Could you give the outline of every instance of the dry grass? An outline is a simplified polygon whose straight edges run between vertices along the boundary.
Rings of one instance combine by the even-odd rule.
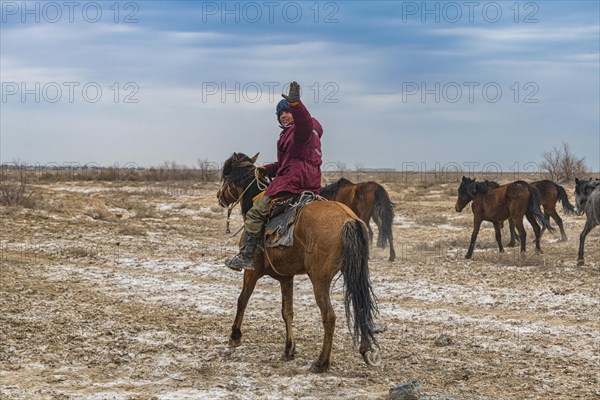
[[[0,213],[13,216],[3,218],[3,262],[0,307],[3,311],[4,352],[0,356],[9,384],[0,385],[0,397],[37,398],[41,393],[63,398],[88,398],[92,389],[99,396],[130,398],[176,397],[186,393],[198,397],[289,397],[386,399],[390,386],[411,379],[418,380],[426,393],[448,393],[456,396],[432,397],[454,399],[541,399],[596,398],[598,381],[593,355],[597,343],[598,321],[588,317],[597,309],[600,230],[593,231],[588,238],[586,267],[576,267],[577,237],[585,221],[582,217],[564,216],[569,242],[557,243],[557,234],[542,237],[543,255],[535,255],[529,233],[526,255],[512,248],[499,255],[491,223],[483,224],[473,259],[464,260],[472,230],[472,214],[469,207],[461,214],[453,212],[455,183],[436,186],[397,181],[386,183],[400,221],[393,225],[397,260],[389,263],[387,251],[372,247],[369,264],[374,292],[378,298],[380,315],[376,322],[388,327],[379,337],[383,364],[378,369],[364,366],[341,317],[337,319],[332,370],[323,376],[308,373],[309,364],[318,356],[323,330],[309,277],[299,276],[293,281],[297,354],[293,361],[279,361],[286,331],[281,318],[281,293],[277,281],[262,278],[249,305],[243,327],[245,344],[233,351],[227,344],[243,275],[224,269],[222,261],[236,253],[239,238],[224,235],[225,211],[216,204],[216,184],[204,184],[194,196],[144,192],[148,185],[93,183],[39,185],[34,190],[44,194],[44,211],[0,206]],[[342,285],[340,281],[331,291],[336,313],[343,315]],[[452,335],[452,345],[437,347],[433,341],[443,332]],[[245,385],[232,384],[231,377],[239,373],[242,365]],[[242,226],[238,208],[234,209],[232,229]],[[80,218],[85,212],[99,219]]]
[[[143,195],[137,194],[129,196],[123,196],[121,192],[119,195],[112,198],[108,203],[113,207],[126,210],[130,212],[135,216],[133,217],[139,219],[150,218],[156,218],[158,214],[155,209],[148,204],[148,198]]]
[[[77,246],[73,247],[67,248],[64,252],[67,258],[93,258],[97,256],[98,252],[96,248],[82,247]]]
[[[415,222],[419,225],[428,226],[432,226],[446,224],[448,223],[448,219],[446,216],[437,214],[425,214],[421,215],[417,215],[415,218]]]
[[[90,210],[83,213],[86,215],[90,217],[95,220],[106,221],[113,221],[114,219],[113,215],[105,209],[103,208],[94,208]]]
[[[120,228],[117,232],[119,235],[132,236],[146,236],[147,234],[146,230],[142,227],[128,224]]]

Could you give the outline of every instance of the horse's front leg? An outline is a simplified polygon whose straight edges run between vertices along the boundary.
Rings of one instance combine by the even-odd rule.
[[[475,242],[479,232],[482,221],[483,220],[475,216],[474,221],[474,226],[472,234],[469,248],[465,258],[470,259],[472,256],[474,250]]]
[[[504,252],[504,249],[502,244],[501,231],[501,223],[499,222],[494,222],[493,225],[494,225],[495,233],[495,238],[497,242],[499,248],[499,252]]]
[[[286,328],[286,342],[282,358],[284,360],[291,360],[294,358],[295,348],[295,341],[292,328],[293,318],[293,276],[279,279],[281,287],[282,299],[282,315]]]
[[[311,366],[311,372],[320,373],[326,372],[330,366],[330,361],[336,317],[334,310],[331,304],[329,292],[331,280],[324,277],[315,277],[311,276],[316,301],[321,313],[324,330],[323,347],[318,359]]]
[[[513,222],[512,219],[509,219],[509,224],[510,240],[508,244],[507,243],[507,247],[515,247],[516,240],[516,236],[515,227]]]
[[[237,309],[235,319],[233,324],[229,342],[230,346],[235,347],[241,345],[242,336],[241,327],[246,307],[247,307],[248,301],[252,294],[258,280],[262,276],[254,270],[244,270],[244,278],[242,290],[237,301]]]
[[[389,241],[390,250],[389,257],[388,261],[394,261],[396,257],[396,255],[393,243],[393,234],[390,234]]]
[[[585,225],[580,235],[578,255],[577,266],[583,266],[585,265],[584,256],[584,246],[586,237],[591,230],[594,226],[591,222],[591,218],[587,218]]]

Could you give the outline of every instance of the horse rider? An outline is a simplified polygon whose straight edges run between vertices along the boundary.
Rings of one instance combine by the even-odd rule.
[[[273,179],[263,195],[254,201],[252,208],[247,212],[239,252],[233,259],[226,261],[226,265],[234,270],[247,269],[253,270],[253,256],[269,213],[271,201],[281,197],[298,194],[308,191],[318,194],[321,187],[321,166],[322,162],[321,141],[323,130],[321,125],[309,112],[300,99],[300,85],[295,81],[290,84],[288,95],[282,94],[283,99],[277,104],[276,109],[277,120],[282,130],[277,141],[277,162],[272,163],[257,167],[259,176],[267,176]]]

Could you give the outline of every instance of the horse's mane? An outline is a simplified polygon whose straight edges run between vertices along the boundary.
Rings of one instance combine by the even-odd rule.
[[[465,178],[462,182],[459,188],[459,192],[467,193],[469,196],[473,196],[477,193],[486,193],[490,189],[494,189],[500,186],[497,182],[485,180],[486,181],[478,181],[475,179]]]
[[[346,178],[341,178],[336,182],[328,185],[321,189],[320,195],[328,199],[335,199],[340,189],[344,187],[350,185],[354,184]]]
[[[255,165],[249,157],[243,153],[233,153],[231,157],[225,161],[222,171],[222,179],[227,179],[227,181],[233,185],[240,187],[245,188],[251,185],[243,196],[241,203],[242,213],[244,215],[248,212],[253,205],[253,198],[260,193],[260,190],[256,184],[251,184],[255,178]],[[266,180],[260,179],[263,184],[268,185]]]
[[[254,178],[254,165],[249,157],[242,153],[233,153],[233,155],[225,161],[222,171],[222,178],[228,177],[227,178],[229,182],[237,186],[247,186]]]

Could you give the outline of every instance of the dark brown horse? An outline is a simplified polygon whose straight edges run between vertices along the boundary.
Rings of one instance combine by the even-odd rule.
[[[568,239],[565,231],[562,220],[556,210],[556,205],[558,201],[561,201],[564,212],[574,212],[574,207],[569,201],[567,193],[563,187],[549,180],[541,180],[530,183],[530,184],[538,189],[541,195],[541,204],[545,218],[546,218],[550,224],[550,216],[554,219],[558,226],[561,234],[561,241],[567,241]],[[513,247],[515,244],[516,235],[515,232],[514,225],[509,224],[511,238],[509,244],[506,246]],[[542,235],[546,227],[542,226]]]
[[[532,226],[535,234],[536,252],[541,252],[540,243],[541,231],[537,221],[551,231],[555,230],[549,224],[542,213],[540,207],[540,194],[538,190],[524,181],[518,181],[505,185],[499,185],[494,182],[480,182],[463,176],[458,191],[458,196],[455,208],[457,212],[461,212],[468,203],[473,201],[472,208],[474,219],[474,226],[468,251],[466,255],[467,259],[472,257],[476,239],[482,222],[489,221],[493,223],[495,231],[495,236],[500,252],[504,251],[501,240],[501,222],[510,218],[511,222],[515,225],[519,233],[521,242],[521,253],[525,252],[525,242],[526,234],[523,224],[524,215]]]
[[[344,203],[352,209],[360,219],[364,220],[369,232],[370,243],[373,239],[373,232],[370,226],[370,220],[373,219],[378,228],[378,233],[377,246],[384,249],[389,242],[390,250],[389,261],[395,261],[395,251],[393,243],[393,232],[392,228],[394,217],[394,205],[391,201],[387,192],[381,185],[373,181],[357,183],[355,184],[345,178],[341,178],[336,182],[321,189],[320,195],[328,199]]]
[[[242,290],[237,301],[237,310],[230,337],[230,345],[239,347],[242,337],[241,326],[246,306],[258,280],[265,274],[281,282],[282,314],[286,329],[286,337],[283,359],[288,360],[294,358],[295,342],[292,330],[293,310],[293,281],[295,275],[307,274],[311,280],[317,304],[320,310],[324,329],[323,347],[317,361],[312,364],[311,372],[325,372],[329,369],[336,318],[330,299],[331,284],[334,277],[341,271],[345,285],[344,296],[347,322],[356,343],[360,337],[359,351],[368,365],[378,365],[380,358],[374,347],[378,345],[375,337],[373,318],[377,309],[370,282],[368,260],[369,248],[368,233],[364,223],[345,205],[332,201],[315,201],[303,208],[298,217],[294,231],[294,245],[290,247],[270,247],[265,251],[257,251],[254,258],[254,270],[245,270]],[[221,186],[217,195],[221,206],[228,206],[241,199],[243,217],[252,206],[252,198],[260,192],[255,179],[255,162],[258,154],[252,158],[240,153],[235,153],[224,163]]]

